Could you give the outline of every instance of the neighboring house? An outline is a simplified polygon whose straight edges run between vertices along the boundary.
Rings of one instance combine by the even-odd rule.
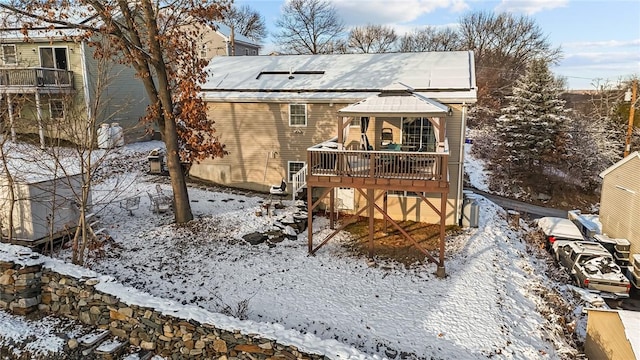
[[[640,222],[638,218],[640,211],[640,154],[637,150],[599,174],[603,179],[600,204],[599,218],[602,225],[602,233],[611,238],[618,238],[627,239],[631,244],[629,257],[632,265],[628,267],[627,275],[636,289],[640,291],[640,260],[640,234]]]
[[[588,359],[609,360],[615,360],[640,359],[640,313],[631,311],[619,310],[587,309],[588,313],[586,341],[585,342],[585,353]]]
[[[234,32],[232,37],[232,32],[231,28],[223,24],[216,24],[217,30],[208,31],[202,35],[202,40],[199,45],[199,57],[203,59],[209,60],[216,56],[252,56],[259,55],[260,45],[247,37]],[[234,46],[231,45],[233,41]]]
[[[638,216],[640,212],[640,154],[637,150],[599,174],[603,179],[601,195],[599,218],[602,225],[602,232],[612,238],[623,238],[631,241],[631,257],[635,254],[640,254],[640,220]]]
[[[329,193],[330,208],[362,214],[372,192],[383,198],[376,202],[394,219],[435,222],[457,225],[462,204],[463,144],[467,105],[477,101],[473,53],[456,52],[270,56],[214,58],[208,68],[211,74],[202,88],[204,98],[209,104],[209,117],[215,121],[216,134],[229,152],[224,158],[204,161],[191,167],[190,175],[226,185],[262,191],[284,179],[289,182],[288,190],[296,194],[304,185],[314,191],[307,192],[320,198]],[[386,216],[379,210],[374,216],[380,218]]]
[[[96,129],[102,124],[116,122],[125,129],[125,138],[127,142],[143,138],[147,132],[138,120],[147,113],[148,98],[142,82],[137,78],[133,69],[110,60],[98,60],[94,58],[94,49],[84,41],[73,41],[74,30],[63,29],[55,30],[47,29],[31,30],[27,42],[15,22],[8,28],[6,21],[0,31],[0,113],[3,126],[11,132],[14,137],[18,134],[37,134],[43,145],[46,138],[58,138],[78,142],[80,134],[86,134],[86,123],[91,111],[96,111]],[[217,55],[231,54],[230,29],[222,24],[218,30],[204,32],[199,55],[208,60]],[[258,55],[259,46],[244,36],[235,35],[235,55]],[[97,99],[101,102],[95,107]]]
[[[93,49],[84,41],[77,42],[69,40],[69,35],[73,35],[72,30],[34,30],[29,32],[30,40],[25,42],[23,34],[14,28],[1,28],[0,33],[1,58],[0,67],[0,111],[4,128],[10,128],[12,135],[23,133],[37,134],[44,145],[45,137],[58,138],[78,142],[80,134],[86,134],[86,123],[91,111],[95,111],[96,125],[106,122],[117,122],[127,130],[126,136],[132,138],[140,135],[144,132],[141,128],[135,134],[130,132],[138,123],[139,118],[145,114],[148,102],[144,87],[130,68],[107,61],[94,60]],[[100,98],[100,107],[93,106]]]

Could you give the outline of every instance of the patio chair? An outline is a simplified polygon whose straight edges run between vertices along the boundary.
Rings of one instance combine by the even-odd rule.
[[[271,185],[269,192],[271,196],[275,195],[276,196],[282,196],[286,195],[286,191],[287,185],[285,180],[284,177],[279,185]]]
[[[133,211],[139,208],[140,201],[140,197],[139,196],[135,196],[133,197],[126,198],[122,200],[121,200],[119,204],[120,208],[127,210],[130,216],[134,216]]]
[[[393,143],[393,130],[390,128],[383,128],[381,132],[381,146],[387,146]]]
[[[150,200],[150,208],[152,212],[157,213],[163,213],[171,209],[171,198],[164,195],[155,195],[151,193],[147,192]]]

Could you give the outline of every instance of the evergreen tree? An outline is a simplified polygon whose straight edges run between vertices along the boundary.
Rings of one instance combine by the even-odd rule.
[[[542,174],[546,164],[551,164],[563,158],[567,134],[565,130],[567,119],[565,107],[565,101],[559,97],[562,90],[560,81],[554,78],[549,69],[547,61],[540,59],[531,61],[524,75],[516,81],[513,91],[513,95],[508,97],[510,103],[508,107],[502,109],[502,114],[499,118],[496,125],[501,142],[499,152],[504,158],[502,163],[507,165],[509,175],[517,175],[532,172]]]

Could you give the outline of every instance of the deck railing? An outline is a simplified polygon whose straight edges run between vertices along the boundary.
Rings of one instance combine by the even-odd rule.
[[[419,180],[448,181],[446,170],[449,152],[417,152],[395,151],[373,151],[328,149],[321,146],[315,146],[308,149],[309,160],[308,167],[309,176],[338,176]]]
[[[297,193],[299,193],[302,189],[306,187],[306,180],[308,169],[308,167],[305,163],[305,166],[292,176],[292,200],[296,200]]]
[[[0,70],[0,87],[64,87],[66,88],[73,87],[73,72],[59,69],[43,68],[4,68]]]

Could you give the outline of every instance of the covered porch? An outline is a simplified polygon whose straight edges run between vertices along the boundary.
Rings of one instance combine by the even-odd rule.
[[[445,276],[444,257],[444,243],[447,200],[449,189],[448,163],[449,159],[449,145],[446,136],[446,120],[451,111],[449,107],[419,94],[406,86],[401,85],[346,107],[338,111],[337,137],[309,148],[307,152],[307,173],[306,178],[308,210],[308,251],[313,254],[350,223],[343,223],[336,229],[335,197],[336,189],[351,188],[365,200],[367,204],[354,211],[356,216],[367,216],[369,223],[369,256],[374,257],[374,219],[376,212],[394,227],[425,256],[427,260],[437,264],[437,276]],[[440,233],[438,254],[432,254],[423,248],[400,226],[398,221],[390,216],[387,207],[387,194],[391,191],[411,192],[439,218]],[[331,234],[318,243],[314,243],[312,213],[328,196],[329,201]],[[321,195],[313,203],[313,189],[320,189]],[[356,127],[352,122],[360,120]]]

